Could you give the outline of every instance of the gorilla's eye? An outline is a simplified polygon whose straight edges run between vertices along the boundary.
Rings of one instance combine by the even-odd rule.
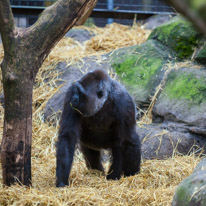
[[[103,91],[98,91],[97,93],[97,97],[100,98],[102,98],[103,94]]]

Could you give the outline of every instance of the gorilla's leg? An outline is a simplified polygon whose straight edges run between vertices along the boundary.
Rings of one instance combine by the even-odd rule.
[[[107,177],[107,179],[117,180],[120,179],[122,171],[122,152],[121,147],[113,147],[112,150],[112,164],[109,170]]]
[[[102,171],[104,171],[104,169],[102,165],[101,160],[100,151],[94,150],[93,150],[82,145],[81,146],[81,150],[84,156],[86,163],[87,167],[91,169],[96,169]]]
[[[140,168],[141,156],[141,148],[138,136],[137,136],[136,132],[133,132],[131,135],[134,141],[126,143],[125,147],[124,145],[123,156],[123,168],[124,176],[130,176],[134,175],[139,172]]]

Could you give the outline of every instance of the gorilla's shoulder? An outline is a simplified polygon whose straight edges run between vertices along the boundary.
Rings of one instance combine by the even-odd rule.
[[[118,101],[125,101],[125,99],[129,100],[130,98],[132,102],[133,101],[132,98],[124,86],[117,81],[116,80],[112,80],[111,87],[110,92],[111,90],[111,95],[116,98],[120,100]]]

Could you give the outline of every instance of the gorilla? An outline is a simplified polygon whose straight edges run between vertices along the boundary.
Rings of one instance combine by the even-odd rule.
[[[100,149],[110,149],[112,156],[112,163],[106,178],[109,179],[116,180],[120,179],[121,175],[128,176],[134,175],[139,172],[140,168],[141,152],[141,148],[139,138],[136,132],[135,105],[133,100],[124,87],[116,81],[110,78],[108,74],[103,70],[95,70],[86,74],[78,81],[73,83],[71,87],[68,90],[65,99],[64,106],[61,118],[58,139],[56,145],[57,152],[56,153],[56,187],[62,187],[68,184],[68,180],[72,164],[76,144],[79,142],[81,150],[85,159],[88,168],[104,171],[101,161]]]

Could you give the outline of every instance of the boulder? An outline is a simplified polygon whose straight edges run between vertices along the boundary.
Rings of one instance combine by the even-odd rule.
[[[205,206],[206,204],[206,159],[203,159],[198,165],[194,171],[193,174],[188,177],[181,182],[177,188],[173,199],[172,206]]]
[[[48,101],[45,108],[44,109],[44,117],[45,121],[50,121],[54,122],[53,120],[59,119],[61,113],[63,108],[64,100],[66,93],[71,84],[82,76],[82,74],[80,70],[76,68],[72,67],[74,66],[67,67],[67,65],[65,62],[61,62],[59,63],[58,63],[55,69],[56,70],[61,74],[59,78],[60,79],[57,83],[57,85],[59,85],[63,84],[63,85]]]
[[[156,40],[148,40],[148,41],[138,46],[134,46],[120,49],[114,51],[110,56],[110,64],[117,74],[119,79],[121,83],[125,85],[129,92],[134,98],[135,102],[141,107],[142,105],[149,104],[151,100],[150,99],[153,95],[155,91],[156,86],[159,85],[164,74],[163,65],[169,61],[171,61],[174,56],[174,52],[169,49]]]
[[[162,70],[163,65],[172,58],[173,52],[157,41],[155,40],[150,40],[145,43],[139,46],[135,46],[118,49],[111,53],[105,55],[101,57],[102,62],[97,62],[97,58],[93,57],[84,58],[84,64],[80,65],[78,64],[67,67],[65,63],[59,63],[55,69],[61,74],[59,78],[63,80],[56,83],[59,84],[63,84],[63,86],[48,102],[44,111],[44,116],[46,120],[50,120],[58,113],[62,110],[63,106],[63,102],[65,94],[71,83],[77,80],[85,73],[92,70],[97,69],[105,69],[111,71],[115,71],[119,80],[126,86],[129,92],[134,98],[136,103],[140,106],[145,105],[145,103],[149,104],[151,96],[154,94],[156,86],[159,84],[164,74],[164,70]]]
[[[173,18],[169,21],[153,30],[149,37],[149,39],[155,39],[159,41],[163,44],[174,50],[176,53],[177,57],[182,59],[191,57],[200,40],[201,40],[201,34],[197,31],[194,28],[191,23],[190,23],[181,17],[178,16]]]
[[[176,53],[174,49],[170,49],[168,45],[164,45],[165,42],[158,39],[151,38],[143,44],[124,48],[118,49],[101,57],[101,62],[94,57],[88,57],[83,59],[83,64],[79,63],[74,65],[67,66],[65,62],[61,62],[57,65],[56,69],[60,75],[57,84],[62,86],[59,90],[48,102],[44,110],[44,116],[45,120],[50,121],[58,119],[63,108],[64,99],[67,91],[73,82],[79,79],[84,74],[95,69],[106,69],[118,79],[128,90],[140,108],[143,109],[151,103],[151,96],[153,96],[156,88],[162,82],[163,76],[165,84],[156,100],[153,110],[153,124],[136,128],[142,142],[142,153],[143,159],[162,159],[172,157],[175,153],[187,155],[197,149],[206,147],[206,113],[206,71],[204,68],[200,69],[190,68],[171,69],[170,73],[166,77],[164,67],[168,62],[175,61]]]
[[[172,121],[178,123],[184,123],[189,126],[198,128],[195,133],[200,134],[206,136],[205,130],[206,126],[206,71],[204,68],[200,69],[186,68],[181,68],[177,70],[172,70],[167,77],[165,85],[153,108],[153,112],[154,122],[158,121],[159,123],[161,122]]]
[[[142,143],[142,158],[145,159],[164,159],[175,156],[173,154],[189,155],[191,151],[192,152],[197,151],[197,149],[201,148],[206,147],[206,139],[200,137],[194,134],[191,134],[184,125],[182,125],[175,123],[164,123],[162,124],[156,124],[144,125],[138,126],[136,130],[139,136]]]
[[[143,25],[145,29],[147,29],[152,30],[166,22],[168,22],[172,17],[172,15],[162,14],[157,14],[159,15],[154,15],[148,18],[144,21],[144,25]]]
[[[198,50],[196,53],[194,60],[199,63],[202,64],[206,64],[206,41]]]
[[[95,34],[85,29],[72,29],[68,32],[67,32],[65,36],[68,37],[72,38],[77,41],[81,42],[81,43],[88,40],[95,35]]]

